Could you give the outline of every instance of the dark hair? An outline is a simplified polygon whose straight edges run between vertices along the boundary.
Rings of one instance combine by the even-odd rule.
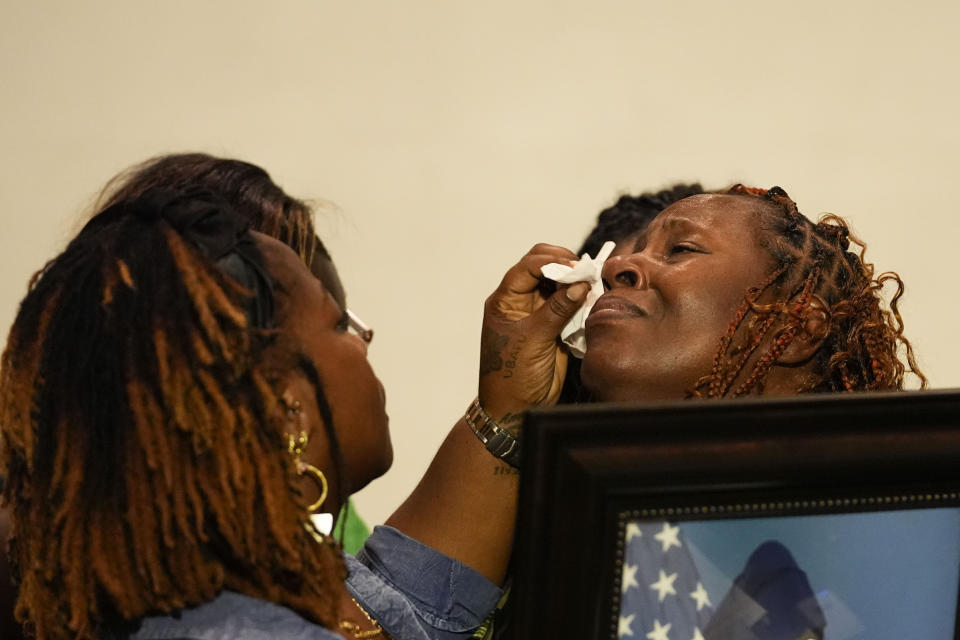
[[[286,605],[329,627],[336,622],[331,586],[346,576],[339,549],[317,544],[306,527],[307,515],[278,415],[279,397],[266,364],[276,333],[252,325],[248,310],[251,293],[217,266],[234,248],[199,236],[210,233],[243,243],[247,221],[219,199],[144,190],[127,200],[114,198],[57,257],[35,275],[12,327],[0,367],[0,421],[5,500],[12,506],[11,556],[20,585],[17,615],[37,638],[96,638],[99,626],[204,603],[226,588]],[[312,365],[306,372],[316,387],[322,412],[329,408]],[[211,210],[194,217],[198,197]],[[245,258],[255,266],[259,256],[248,246]]]
[[[287,195],[261,167],[241,160],[216,157],[201,153],[181,153],[158,156],[131,167],[110,180],[99,195],[95,210],[101,211],[119,202],[135,198],[150,190],[161,189],[175,190],[191,188],[202,188],[217,194],[226,199],[237,213],[249,222],[251,228],[276,238],[291,247],[310,268],[316,253],[329,258],[327,251],[314,230],[312,210],[307,203]]]
[[[577,255],[588,254],[594,257],[606,241],[618,242],[645,229],[650,222],[663,210],[672,204],[684,198],[705,193],[700,183],[678,183],[665,189],[655,192],[647,192],[638,196],[624,195],[620,196],[615,204],[600,212],[596,224],[584,241]],[[589,393],[583,385],[580,373],[581,361],[570,357],[564,384],[559,400],[561,404],[589,401]]]
[[[706,397],[738,396],[762,389],[769,371],[800,331],[805,319],[803,315],[815,295],[824,302],[830,319],[825,341],[815,355],[814,371],[799,387],[796,392],[902,390],[906,371],[916,374],[924,388],[928,382],[917,365],[911,344],[903,334],[904,327],[898,304],[904,290],[902,279],[893,271],[874,276],[874,266],[864,260],[866,245],[851,234],[848,225],[838,216],[826,215],[816,225],[803,216],[784,190],[777,186],[767,190],[737,185],[728,189],[727,194],[757,200],[757,237],[777,266],[767,279],[748,291],[716,353],[711,372],[698,381],[691,395]],[[880,290],[889,282],[897,287],[888,308],[884,309]],[[753,355],[770,335],[770,349],[756,360]],[[754,363],[744,379],[735,385],[750,360]],[[861,247],[859,252],[851,251],[851,244]],[[902,349],[906,364],[899,357]]]

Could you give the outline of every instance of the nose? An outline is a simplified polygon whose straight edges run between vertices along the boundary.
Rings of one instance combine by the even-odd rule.
[[[610,257],[604,264],[601,275],[605,291],[617,288],[646,288],[648,280],[643,268],[639,254],[634,253],[615,256]]]

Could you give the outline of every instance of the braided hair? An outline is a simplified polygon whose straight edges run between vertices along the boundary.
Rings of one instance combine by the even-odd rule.
[[[866,245],[854,236],[842,218],[827,214],[816,225],[800,213],[797,206],[780,186],[766,190],[735,184],[726,194],[756,199],[760,242],[777,265],[767,279],[748,290],[717,350],[710,373],[702,377],[690,392],[695,397],[741,396],[762,389],[772,367],[801,332],[814,298],[824,301],[830,322],[822,347],[816,352],[812,374],[805,379],[796,392],[902,390],[906,372],[915,374],[924,388],[928,381],[918,367],[911,344],[903,334],[904,327],[898,304],[905,288],[897,273],[888,272],[875,276],[873,265],[864,260]],[[880,290],[890,282],[896,287],[888,308],[884,308]],[[765,343],[771,345],[758,357],[753,357]],[[851,249],[851,244],[860,247],[859,253]],[[774,302],[760,302],[773,296]]]
[[[338,549],[317,543],[305,526],[307,515],[293,464],[285,449],[274,377],[265,365],[275,341],[270,306],[251,304],[250,284],[232,276],[239,271],[258,277],[259,256],[246,231],[247,222],[214,195],[146,193],[136,199],[118,201],[93,218],[68,247],[35,275],[10,332],[0,367],[0,473],[5,473],[4,498],[12,507],[11,557],[20,588],[16,614],[37,639],[97,638],[98,630],[150,614],[197,606],[226,588],[287,606],[328,627],[335,624],[334,586],[346,577]],[[313,370],[320,408],[329,407]],[[331,424],[324,420],[332,446],[336,443]]]

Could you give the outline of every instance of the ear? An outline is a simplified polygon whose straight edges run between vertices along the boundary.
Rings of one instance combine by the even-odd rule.
[[[803,309],[800,313],[802,318],[799,330],[792,341],[777,360],[777,364],[790,365],[795,365],[804,363],[813,357],[823,344],[830,332],[831,316],[828,305],[819,295],[813,294]]]
[[[311,385],[304,376],[294,372],[288,372],[280,377],[278,388],[280,392],[279,396],[278,411],[288,433],[297,434],[305,430],[310,437],[316,435],[316,422],[319,418],[319,413],[316,405],[314,391]]]

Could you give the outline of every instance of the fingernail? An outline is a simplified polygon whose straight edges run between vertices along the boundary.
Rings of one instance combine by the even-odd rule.
[[[566,297],[570,300],[576,302],[582,301],[585,297],[589,289],[589,284],[582,282],[573,284],[566,289]]]

